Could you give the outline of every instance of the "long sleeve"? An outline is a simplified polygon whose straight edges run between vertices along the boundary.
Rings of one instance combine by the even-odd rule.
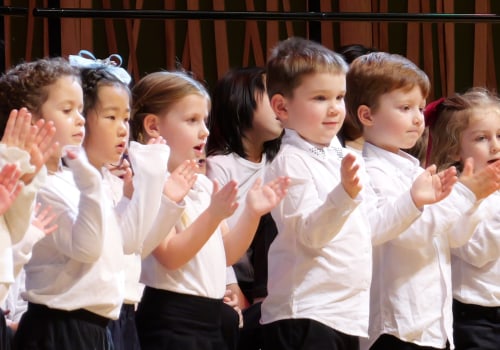
[[[329,193],[325,196],[319,192],[313,180],[312,167],[306,163],[304,158],[292,154],[288,154],[274,160],[266,174],[266,181],[282,175],[288,176],[291,180],[287,195],[277,207],[272,211],[273,217],[280,217],[279,221],[291,231],[296,232],[298,240],[307,247],[320,248],[332,240],[341,230],[345,222],[361,202],[361,196],[355,199],[351,199],[340,183]],[[324,173],[324,181],[336,182],[333,173]]]
[[[39,191],[39,199],[42,204],[52,206],[53,212],[58,219],[58,229],[44,239],[52,240],[59,251],[70,258],[85,263],[92,263],[100,257],[102,250],[104,238],[104,226],[105,210],[103,206],[104,193],[102,187],[102,181],[100,173],[88,163],[84,152],[82,149],[76,159],[66,161],[72,172],[64,171],[49,177],[53,181]],[[71,196],[80,196],[77,206],[70,200]]]
[[[124,242],[124,254],[141,253],[144,239],[151,234],[156,234],[160,235],[160,239],[156,238],[159,242],[169,232],[171,227],[175,224],[176,219],[170,228],[165,226],[163,232],[150,231],[159,210],[162,196],[163,186],[165,182],[167,174],[167,163],[170,152],[168,146],[159,144],[155,145],[142,145],[136,142],[132,142],[129,149],[129,157],[134,174],[133,180],[134,192],[129,202],[121,209],[119,214]]]

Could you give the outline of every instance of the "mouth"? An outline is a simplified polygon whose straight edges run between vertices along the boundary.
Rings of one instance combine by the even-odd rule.
[[[198,145],[194,147],[193,147],[196,153],[202,155],[204,154],[204,150],[205,144],[203,143]]]
[[[84,137],[84,133],[82,132],[78,132],[80,133],[76,133],[72,135],[73,137],[82,138]]]
[[[492,164],[498,161],[500,159],[491,159],[493,160],[488,160],[487,162],[488,164]]]

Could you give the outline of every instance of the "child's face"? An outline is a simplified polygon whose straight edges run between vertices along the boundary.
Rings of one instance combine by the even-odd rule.
[[[166,140],[171,151],[168,164],[169,171],[172,171],[184,161],[188,159],[197,159],[204,158],[204,149],[209,132],[206,126],[206,122],[209,111],[209,104],[207,98],[203,96],[193,94],[185,97],[180,100],[170,108],[166,114],[160,117],[159,128],[159,133]]]
[[[87,134],[84,141],[84,146],[90,163],[98,169],[109,163],[118,164],[127,146],[129,134],[130,100],[128,92],[122,87],[114,85],[109,86],[101,86],[98,91],[98,99],[95,107],[87,112]]]
[[[43,118],[47,121],[53,121],[56,129],[54,140],[58,142],[60,149],[64,146],[69,145],[74,145],[78,146],[82,143],[85,133],[84,125],[85,121],[81,114],[83,107],[83,94],[81,86],[77,80],[72,76],[65,76],[60,78],[53,84],[48,87],[48,98],[41,107],[40,115],[34,117]],[[60,156],[60,150],[57,155]]]
[[[473,157],[475,170],[483,168],[495,161],[500,159],[500,110],[493,108],[484,109],[478,110],[470,121],[469,125],[462,134],[460,141],[460,151],[459,155],[461,163],[469,157]]]
[[[283,128],[281,121],[277,117],[272,108],[267,93],[264,92],[261,96],[256,96],[257,105],[253,115],[252,129],[247,133],[252,133],[252,140],[258,139],[262,143],[276,139],[281,135]]]
[[[293,129],[304,139],[313,144],[324,146],[328,146],[339,130],[345,118],[345,109],[344,98],[346,90],[346,85],[345,74],[319,73],[313,73],[303,77],[300,85],[295,89],[291,98],[284,98],[284,105],[277,112],[286,127]]]
[[[372,108],[366,113],[370,113],[370,125],[364,125],[364,136],[367,141],[383,149],[396,153],[401,149],[408,149],[413,147],[422,134],[425,128],[424,121],[423,110],[425,106],[425,100],[419,87],[415,86],[410,90],[402,89],[394,90],[380,96],[378,106],[375,110]]]

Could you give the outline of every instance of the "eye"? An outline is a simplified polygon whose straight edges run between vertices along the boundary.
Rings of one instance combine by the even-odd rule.
[[[475,139],[476,142],[480,142],[486,140],[486,137],[482,135],[481,136],[477,136]]]
[[[336,98],[337,101],[340,101],[344,99],[345,95],[343,93],[342,95],[338,95]]]
[[[113,115],[109,115],[111,116],[106,116],[105,119],[109,119],[114,121],[115,119],[116,121],[116,117]]]
[[[317,95],[319,96],[315,96],[314,99],[318,101],[325,101],[326,99],[326,97],[322,95]]]

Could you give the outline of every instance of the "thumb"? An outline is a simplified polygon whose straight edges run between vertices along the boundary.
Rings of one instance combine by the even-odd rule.
[[[464,163],[463,172],[462,170],[462,175],[467,176],[472,176],[474,171],[474,162],[472,158],[467,158]]]
[[[218,181],[214,179],[215,180],[212,180],[213,185],[213,189],[212,193],[217,193],[219,190],[219,185]]]
[[[426,171],[431,175],[435,175],[437,170],[437,168],[435,164],[434,164],[430,165],[430,166],[426,168]]]

